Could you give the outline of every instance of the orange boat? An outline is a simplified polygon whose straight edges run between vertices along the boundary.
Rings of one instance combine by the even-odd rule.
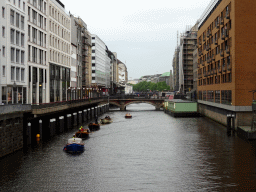
[[[75,137],[79,138],[83,138],[84,139],[89,137],[90,131],[89,129],[84,129],[86,130],[79,130],[79,131],[75,133]]]
[[[100,124],[96,123],[90,123],[88,126],[88,128],[92,131],[96,131],[100,129]]]
[[[132,118],[132,115],[129,113],[128,112],[125,116],[125,118]]]

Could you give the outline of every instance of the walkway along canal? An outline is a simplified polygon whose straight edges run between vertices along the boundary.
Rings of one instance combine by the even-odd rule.
[[[243,140],[235,136],[227,136],[225,127],[204,117],[178,118],[171,117],[162,111],[156,111],[154,106],[146,104],[132,104],[127,107],[127,111],[113,110],[99,116],[99,120],[108,114],[113,120],[112,124],[102,125],[100,130],[92,133],[88,139],[84,140],[85,150],[81,155],[71,155],[63,152],[63,147],[77,129],[71,129],[66,132],[57,134],[48,142],[40,143],[30,150],[26,152],[19,151],[0,159],[0,191],[118,191],[202,191],[237,191],[256,190],[256,168],[255,143]],[[128,111],[132,115],[132,119],[123,118]]]

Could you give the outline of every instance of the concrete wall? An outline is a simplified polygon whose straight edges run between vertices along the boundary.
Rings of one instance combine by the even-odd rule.
[[[227,124],[227,114],[229,114],[232,112],[224,109],[223,109],[205,105],[201,104],[198,104],[198,112],[203,115],[212,119],[226,126]],[[233,112],[231,113],[235,114],[235,128],[238,126],[251,126],[252,120],[252,112]]]
[[[0,117],[0,157],[4,156],[15,151],[23,148],[23,113],[19,112],[15,113],[14,113],[2,115]]]

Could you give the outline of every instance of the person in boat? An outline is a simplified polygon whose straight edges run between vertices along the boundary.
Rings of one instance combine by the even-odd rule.
[[[88,133],[90,133],[90,129],[88,127],[87,132]]]
[[[81,129],[80,127],[81,131],[84,131],[84,129],[81,125]]]

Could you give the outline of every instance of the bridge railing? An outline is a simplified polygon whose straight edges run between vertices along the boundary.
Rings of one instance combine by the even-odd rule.
[[[120,96],[110,96],[109,99],[168,99],[169,97],[154,96],[142,95],[139,96],[135,95],[122,95]]]
[[[31,105],[32,109],[41,109],[46,108],[59,106],[64,105],[79,103],[86,102],[90,103],[94,101],[105,99],[107,99],[107,97],[99,97],[97,98],[80,99],[75,100],[63,101],[55,102],[47,103],[43,103],[33,104]]]

